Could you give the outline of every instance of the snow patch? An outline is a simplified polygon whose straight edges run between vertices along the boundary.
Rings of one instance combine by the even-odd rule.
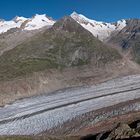
[[[32,19],[28,20],[30,21],[26,24],[25,29],[26,30],[32,30],[39,29],[45,26],[51,26],[56,22],[54,21],[53,20],[48,18],[45,14],[43,15],[37,15],[39,14],[35,15]]]

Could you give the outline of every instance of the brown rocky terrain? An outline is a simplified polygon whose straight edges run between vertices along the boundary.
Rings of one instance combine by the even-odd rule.
[[[4,81],[0,81],[0,105],[2,106],[15,100],[26,97],[30,97],[34,95],[37,95],[45,93],[49,93],[57,90],[60,89],[71,87],[72,87],[97,84],[111,79],[117,77],[119,77],[138,73],[140,72],[131,66],[127,64],[130,64],[126,62],[125,61],[125,65],[121,64],[115,62],[115,63],[104,66],[98,67],[93,67],[89,65],[79,67],[69,68],[64,69],[60,71],[61,70],[48,70],[41,72],[36,72],[29,76],[13,79],[15,80]]]

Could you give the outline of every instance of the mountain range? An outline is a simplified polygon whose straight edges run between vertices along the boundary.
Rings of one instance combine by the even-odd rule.
[[[117,76],[130,74],[139,73],[140,53],[140,19],[124,19],[111,23],[101,22],[89,19],[82,15],[74,12],[69,16],[65,16],[56,21],[46,15],[36,15],[31,18],[16,17],[10,21],[0,20],[0,86],[2,97],[13,94],[15,95],[14,99],[25,96],[25,94],[33,95],[33,94],[56,90],[60,88],[83,85],[84,84],[91,84],[103,81]]]
[[[122,20],[112,23],[99,22],[94,20],[89,19],[86,17],[80,14],[78,14],[75,12],[73,12],[70,16],[81,25],[86,29],[92,33],[95,37],[97,37],[101,40],[103,40],[110,36],[111,33],[115,31],[119,31],[123,29],[126,25],[126,20]],[[39,29],[43,27],[48,26],[48,27],[53,25],[56,21],[44,14],[45,15],[39,15],[37,14],[31,18],[19,17],[18,16],[16,17],[10,21],[0,20],[0,33],[4,33],[13,28],[18,28],[24,30],[34,30]]]

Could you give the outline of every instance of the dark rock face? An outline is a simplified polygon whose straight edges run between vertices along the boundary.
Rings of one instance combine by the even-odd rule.
[[[122,30],[120,32],[114,33],[112,35],[108,41],[108,42],[116,45],[122,47],[122,49],[126,51],[130,50],[130,53],[134,61],[138,62],[139,64],[140,62],[140,54],[139,56],[140,52],[140,20],[138,19],[129,19],[131,20],[127,20],[127,26]]]
[[[139,124],[138,122],[134,122],[131,124],[120,124],[115,128],[112,130],[105,132],[103,132],[99,134],[93,135],[89,135],[81,138],[81,140],[92,140],[90,139],[94,140],[92,139],[97,140],[122,140],[129,139],[127,140],[132,139],[139,139],[140,137]],[[134,128],[130,126],[134,123],[138,124],[138,126],[134,127]]]
[[[127,22],[127,26],[120,31],[121,32],[116,32],[112,34],[108,42],[110,42],[118,45],[124,48],[127,48],[131,46],[131,43],[130,45],[131,41],[133,41],[132,43],[135,44],[135,40],[132,40],[136,37],[135,36],[139,35],[140,31],[140,20],[138,19],[129,19],[131,20],[126,20]]]

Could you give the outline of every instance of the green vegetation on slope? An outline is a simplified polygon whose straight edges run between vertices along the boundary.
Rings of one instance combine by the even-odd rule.
[[[13,49],[4,53],[0,58],[0,80],[6,80],[20,76],[26,75],[34,72],[41,71],[52,68],[58,69],[62,69],[66,67],[78,66],[83,65],[90,64],[91,60],[94,64],[98,64],[102,63],[103,64],[111,62],[121,58],[120,54],[115,50],[106,46],[103,44],[90,33],[86,30],[70,17],[65,17],[60,20],[51,28],[47,30],[43,33],[41,33],[31,38],[27,41],[19,45]]]

